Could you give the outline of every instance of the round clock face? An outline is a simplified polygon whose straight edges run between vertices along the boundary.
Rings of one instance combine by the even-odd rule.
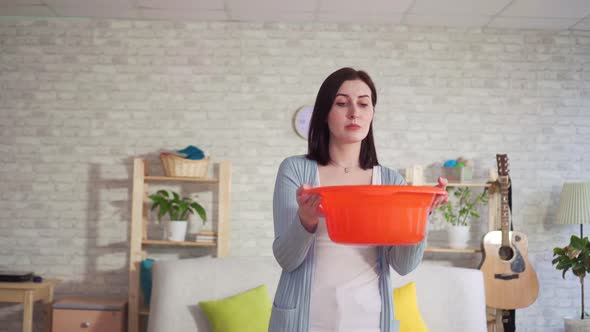
[[[296,111],[293,118],[293,127],[297,135],[304,139],[308,138],[309,127],[312,113],[313,111],[313,106],[303,106]]]

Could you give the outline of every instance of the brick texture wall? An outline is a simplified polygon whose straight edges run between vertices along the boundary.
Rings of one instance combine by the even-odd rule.
[[[213,158],[233,161],[231,255],[270,255],[273,237],[271,199],[277,166],[284,157],[306,152],[306,143],[295,135],[290,124],[296,108],[312,104],[321,82],[329,73],[345,65],[365,69],[374,77],[379,95],[374,127],[381,164],[400,169],[419,163],[433,175],[443,161],[463,155],[476,161],[476,175],[485,176],[497,152],[509,153],[514,189],[515,228],[529,234],[529,257],[538,273],[541,289],[537,303],[517,312],[518,331],[562,331],[562,316],[575,315],[579,301],[579,284],[571,276],[563,280],[551,265],[552,247],[565,244],[578,227],[553,226],[562,182],[590,178],[590,136],[589,87],[590,36],[575,32],[558,33],[534,31],[427,28],[388,26],[322,24],[307,25],[105,20],[1,18],[0,25],[0,267],[27,270],[64,280],[57,293],[126,295],[132,157],[141,155],[153,159],[159,150],[180,148],[193,144],[205,149]],[[14,305],[0,305],[0,331],[20,331],[21,310]],[[481,256],[428,256],[432,259],[447,259],[457,264],[476,266]],[[430,235],[442,238],[435,226]]]

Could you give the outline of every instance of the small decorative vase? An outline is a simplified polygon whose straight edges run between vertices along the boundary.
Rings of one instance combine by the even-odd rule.
[[[185,241],[186,234],[188,222],[186,221],[169,221],[168,223],[167,236],[167,240],[169,241],[180,242]]]
[[[455,249],[462,249],[467,248],[469,237],[469,226],[452,226],[447,229],[449,247]]]

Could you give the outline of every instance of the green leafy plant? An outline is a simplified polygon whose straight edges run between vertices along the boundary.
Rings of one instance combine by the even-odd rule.
[[[206,212],[202,205],[197,202],[191,197],[182,197],[177,193],[173,191],[159,190],[157,193],[149,196],[153,203],[152,202],[151,211],[158,209],[158,221],[160,221],[167,213],[171,221],[187,221],[190,214],[197,213],[205,224],[206,220]]]
[[[589,315],[585,313],[584,294],[584,279],[587,273],[590,272],[590,245],[588,237],[581,238],[574,235],[572,235],[570,239],[570,243],[566,246],[562,248],[556,246],[553,250],[554,257],[552,263],[557,270],[563,270],[562,274],[562,278],[565,278],[566,273],[571,269],[572,273],[579,279],[581,287],[581,314],[580,319],[584,319],[584,317]]]
[[[474,197],[472,191],[469,187],[446,187],[450,197],[449,201],[440,207],[439,208],[443,213],[446,221],[454,226],[467,226],[467,222],[470,217],[479,218],[480,216],[476,208],[481,204],[486,204],[488,201],[487,189]]]

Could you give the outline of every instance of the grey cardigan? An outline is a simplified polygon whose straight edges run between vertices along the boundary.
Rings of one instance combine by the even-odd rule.
[[[273,253],[278,263],[283,269],[273,303],[269,332],[309,332],[309,317],[310,297],[314,256],[315,234],[304,229],[300,222],[297,211],[296,190],[303,184],[311,184],[317,187],[317,163],[302,156],[294,156],[286,159],[280,164],[275,184],[273,203],[273,212],[275,239],[273,243]],[[399,328],[399,323],[394,317],[392,291],[389,266],[402,275],[406,274],[415,269],[422,259],[426,243],[426,239],[416,245],[404,246],[378,246],[378,255],[380,263],[380,271],[379,284],[382,304],[381,317],[381,332],[397,332]],[[402,176],[395,171],[388,168],[382,167],[382,184],[407,184]]]

